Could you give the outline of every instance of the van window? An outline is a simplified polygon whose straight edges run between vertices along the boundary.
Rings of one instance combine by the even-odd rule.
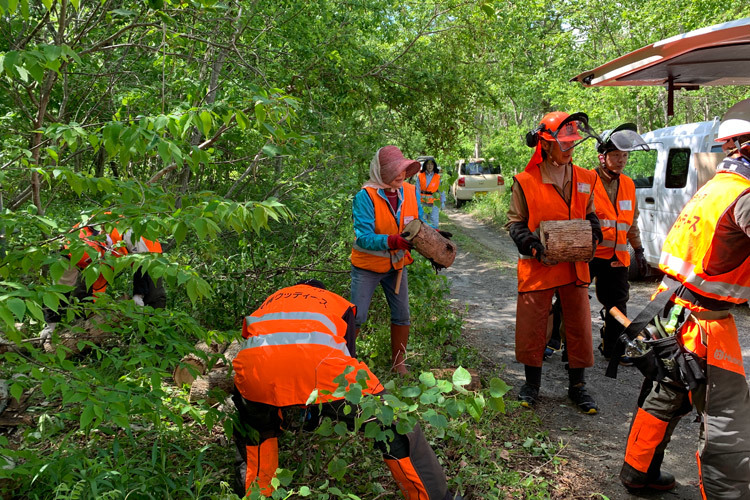
[[[658,152],[655,148],[648,151],[635,151],[630,153],[624,173],[633,179],[636,188],[648,188],[653,187],[654,174],[656,166]]]
[[[665,187],[670,188],[684,188],[687,183],[688,170],[690,158],[690,149],[686,148],[681,149],[670,149],[668,157],[665,183]]]

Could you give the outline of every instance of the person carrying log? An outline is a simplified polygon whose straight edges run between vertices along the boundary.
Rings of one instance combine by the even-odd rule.
[[[600,330],[602,341],[598,349],[607,361],[612,357],[617,340],[622,331],[622,326],[608,311],[615,306],[626,315],[629,292],[628,274],[630,263],[628,244],[634,249],[636,263],[640,274],[645,275],[648,269],[638,227],[638,209],[634,181],[622,172],[627,163],[630,151],[650,150],[638,132],[634,123],[624,123],[603,136],[597,148],[599,155],[599,166],[596,170],[600,180],[594,189],[596,213],[602,226],[603,240],[597,247],[594,258],[589,264],[591,278],[595,283],[596,297],[601,304],[604,324]],[[623,354],[620,363],[624,365],[632,365],[632,361]]]
[[[343,411],[347,403],[343,397],[333,395],[339,385],[336,380],[349,368],[354,369],[345,376],[348,383],[355,383],[358,375],[364,373],[368,379],[363,394],[384,394],[383,386],[366,365],[355,358],[356,329],[355,324],[356,306],[326,289],[324,284],[316,280],[306,280],[271,294],[258,309],[244,319],[241,334],[246,340],[233,362],[235,387],[233,398],[237,411],[234,433],[236,448],[236,472],[234,489],[240,497],[245,497],[255,483],[263,495],[270,496],[273,492],[272,480],[278,467],[278,438],[281,434],[281,408],[305,407],[309,430],[318,426],[320,417],[325,416],[351,424],[357,413]],[[385,428],[394,436],[389,442],[376,444],[405,498],[432,500],[461,500],[461,496],[449,492],[444,471],[418,424],[408,434],[398,434],[395,424]],[[316,406],[306,408],[313,399]]]
[[[699,189],[683,209],[668,234],[661,252],[659,269],[666,274],[651,303],[633,322],[649,321],[655,317],[653,305],[659,315],[679,318],[674,335],[651,342],[653,372],[644,381],[631,427],[620,477],[624,486],[631,490],[651,489],[669,490],[675,487],[675,476],[661,469],[665,450],[680,419],[695,407],[701,415],[699,449],[697,455],[702,499],[750,499],[750,398],[738,335],[731,309],[750,300],[750,100],[727,111],[719,127],[717,142],[731,142],[730,154],[717,167],[715,176]]]
[[[558,292],[565,324],[569,371],[569,386],[568,395],[581,411],[588,414],[596,414],[598,408],[593,398],[586,390],[584,376],[585,368],[594,365],[588,293],[589,269],[586,261],[558,262],[549,258],[538,231],[542,222],[581,219],[590,221],[593,248],[602,240],[601,228],[594,208],[594,191],[598,182],[597,174],[572,164],[573,148],[585,139],[594,136],[588,125],[588,117],[582,113],[551,112],[543,117],[538,126],[526,135],[526,144],[536,149],[524,171],[514,177],[507,227],[520,252],[517,266],[518,288],[515,339],[516,359],[525,366],[526,381],[518,393],[522,406],[531,407],[538,401],[541,382],[543,358],[547,341],[547,327],[552,298]]]
[[[355,238],[351,254],[351,300],[357,307],[356,323],[357,333],[367,319],[369,307],[375,290],[379,284],[383,289],[389,306],[391,319],[391,364],[394,371],[402,376],[409,373],[405,362],[405,353],[410,331],[410,312],[408,298],[408,275],[406,267],[414,261],[410,253],[412,246],[401,234],[408,223],[416,219],[424,221],[424,217],[415,186],[404,181],[418,172],[420,168],[419,162],[405,158],[398,147],[390,145],[377,150],[370,164],[369,179],[355,196],[353,202],[353,222]]]
[[[118,257],[131,253],[162,253],[161,244],[157,241],[151,241],[142,237],[133,244],[132,239],[132,231],[128,230],[122,236],[116,228],[107,233],[103,224],[90,224],[81,226],[77,223],[69,233],[76,233],[80,240],[90,247],[92,252],[86,251],[75,265],[66,269],[57,283],[73,287],[72,291],[65,294],[67,304],[73,299],[81,301],[90,297],[94,299],[97,295],[105,293],[108,285],[106,278],[101,273],[91,286],[87,286],[81,272],[97,259],[109,254]],[[133,274],[133,302],[140,307],[149,306],[162,309],[166,304],[166,294],[162,279],[153,280],[148,273],[138,269]],[[42,339],[49,339],[60,321],[66,305],[61,303],[56,312],[48,307],[44,309],[45,326],[39,334]],[[69,260],[73,254],[63,251],[63,257]],[[64,250],[69,250],[70,242],[64,244]]]

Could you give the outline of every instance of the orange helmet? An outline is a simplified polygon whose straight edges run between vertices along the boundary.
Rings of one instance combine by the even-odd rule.
[[[571,149],[584,140],[593,136],[588,124],[588,116],[584,113],[575,113],[571,115],[567,113],[557,111],[546,114],[542,119],[537,127],[526,135],[526,142],[529,147],[536,147],[537,143],[540,138],[548,141],[554,141],[558,143],[564,151]],[[586,135],[581,135],[581,130]]]

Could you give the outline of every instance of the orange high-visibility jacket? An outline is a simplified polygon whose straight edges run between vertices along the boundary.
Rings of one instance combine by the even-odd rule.
[[[603,234],[603,241],[596,247],[595,258],[610,259],[615,255],[618,261],[627,267],[630,263],[630,255],[627,248],[627,234],[633,223],[635,211],[636,196],[634,183],[630,177],[621,174],[619,178],[619,186],[614,207],[602,183],[598,182],[594,192],[596,213],[600,221]]]
[[[375,188],[370,187],[364,188],[372,201],[374,207],[375,223],[375,233],[388,235],[403,233],[405,226],[405,221],[411,221],[419,218],[419,207],[416,196],[416,188],[413,184],[403,183],[403,199],[400,211],[400,218],[397,222],[389,202],[381,197]],[[384,274],[392,269],[398,270],[413,262],[410,252],[403,250],[368,250],[357,245],[355,240],[351,255],[351,262],[356,267]]]
[[[320,393],[324,391],[334,392],[339,385],[333,380],[342,374],[347,367],[354,367],[353,371],[346,375],[346,380],[351,383],[356,382],[357,371],[364,370],[369,378],[365,392],[378,393],[384,389],[378,380],[365,364],[351,357],[345,340],[347,325],[343,318],[348,309],[356,306],[336,294],[319,288],[306,285],[294,285],[280,290],[266,299],[261,307],[243,320],[242,335],[246,339],[241,350],[233,361],[235,385],[242,396],[248,400],[280,407],[306,404],[314,389],[320,392],[316,403],[337,400],[343,397]]]
[[[440,181],[440,174],[434,173],[428,186],[426,180],[426,172],[420,172],[418,176],[420,187],[420,195],[422,203],[429,204],[433,204],[436,198],[433,195],[438,192]]]
[[[543,183],[540,170],[538,165],[531,165],[514,177],[521,187],[528,207],[529,217],[527,224],[531,232],[535,232],[542,220],[562,220],[585,219],[589,200],[594,193],[598,178],[597,173],[572,165],[572,190],[570,204],[565,201],[553,185]],[[518,291],[523,292],[544,290],[572,283],[581,285],[590,283],[590,276],[587,262],[562,262],[552,266],[545,266],[533,257],[519,254],[517,271],[518,277]]]
[[[730,206],[742,195],[750,191],[750,180],[741,175],[727,171],[718,171],[716,175],[697,192],[684,208],[668,234],[661,255],[659,267],[662,271],[683,283],[685,287],[705,297],[735,303],[742,303],[750,299],[750,259],[745,259],[736,269],[716,275],[708,275],[704,269],[712,268],[713,246],[723,243],[714,241],[717,224]]]

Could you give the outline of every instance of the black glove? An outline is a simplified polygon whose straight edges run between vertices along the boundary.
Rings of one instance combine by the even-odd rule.
[[[592,259],[594,255],[595,255],[599,241],[596,235],[594,234],[592,234]]]
[[[516,245],[520,253],[523,255],[532,256],[531,247],[532,243],[537,242],[541,244],[539,238],[536,234],[532,233],[525,222],[516,222],[509,225],[509,233]]]
[[[635,254],[635,258],[640,277],[641,276],[646,276],[648,273],[648,269],[649,267],[644,255],[644,249],[645,248],[641,247],[634,250]]]
[[[437,274],[440,270],[445,269],[445,266],[442,265],[436,262],[430,258],[428,258],[428,259],[436,273]]]
[[[451,239],[453,235],[452,233],[447,231],[441,230],[437,230],[440,235],[447,239]]]
[[[533,255],[541,263],[545,252],[545,248],[541,242],[542,241],[538,240],[538,239],[530,243],[530,255]],[[535,249],[535,255],[533,252]]]

